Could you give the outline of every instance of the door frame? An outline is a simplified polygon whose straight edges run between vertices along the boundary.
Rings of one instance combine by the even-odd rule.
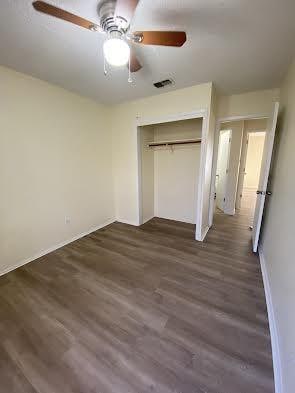
[[[142,165],[141,148],[140,127],[164,123],[194,119],[202,119],[202,137],[200,161],[198,184],[196,215],[195,235],[195,239],[199,241],[203,241],[204,237],[202,233],[202,216],[204,196],[204,188],[206,164],[207,145],[209,133],[209,127],[208,110],[204,109],[200,109],[195,111],[187,113],[178,113],[156,118],[142,118],[139,116],[136,117],[135,124],[136,145],[137,151],[136,157],[137,185],[137,225],[139,226],[143,224],[142,210]]]
[[[226,166],[226,176],[224,192],[223,198],[226,202],[228,198],[227,199],[227,193],[228,188],[229,170],[229,165],[231,152],[232,142],[232,130],[230,129],[226,130],[221,130],[219,131],[218,144],[217,158],[216,167],[216,174],[215,178],[216,180],[217,173],[217,169],[218,157],[220,140],[221,132],[224,131],[228,131],[229,133],[229,141],[228,154]],[[223,203],[223,207],[224,208],[220,209],[224,211],[222,212],[226,212],[226,203]],[[214,195],[216,192],[216,207],[217,205],[217,191],[214,185]]]
[[[209,224],[210,228],[213,224],[214,214],[214,204],[215,186],[215,182],[217,167],[218,150],[219,144],[219,135],[221,128],[222,123],[228,123],[236,121],[256,120],[261,119],[268,119],[270,115],[268,114],[262,113],[260,114],[254,114],[235,116],[222,117],[217,119],[215,129],[214,142],[213,155],[212,172],[210,200],[209,213]]]

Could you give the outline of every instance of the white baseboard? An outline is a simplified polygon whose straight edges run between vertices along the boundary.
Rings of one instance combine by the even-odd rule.
[[[202,231],[201,241],[205,241],[204,240],[210,228],[210,226],[208,226],[205,228],[206,229]]]
[[[272,298],[269,278],[267,270],[267,266],[261,247],[259,247],[258,250],[261,268],[264,286],[267,308],[269,324],[271,339],[272,355],[273,361],[274,379],[275,383],[275,393],[283,393],[283,391],[281,365],[278,336],[277,327],[275,319]]]
[[[226,209],[225,208],[224,213],[228,215],[233,215],[231,216],[235,215],[236,212],[235,209]]]
[[[18,268],[35,260],[44,256],[77,240],[108,225],[114,222],[116,220],[114,219],[110,220],[109,220],[102,224],[92,228],[71,238],[71,239],[64,241],[47,249],[40,252],[13,265],[3,269],[4,270],[0,271],[0,276],[1,276],[10,272]]]
[[[130,225],[135,226],[140,226],[140,224],[139,223],[135,223],[135,222],[123,219],[117,218],[116,221],[121,223]]]
[[[150,217],[143,220],[142,224],[143,224],[149,221],[155,217],[154,215],[152,216],[150,216]]]

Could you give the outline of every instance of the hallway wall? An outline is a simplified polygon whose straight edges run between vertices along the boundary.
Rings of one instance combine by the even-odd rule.
[[[276,151],[274,157],[269,188],[273,191],[273,195],[268,199],[263,226],[261,253],[265,261],[274,312],[274,317],[277,328],[279,353],[281,362],[282,386],[281,393],[293,393],[295,389],[295,314],[294,310],[295,288],[294,237],[295,210],[294,205],[295,183],[294,169],[295,163],[294,155],[295,145],[295,61],[294,61],[283,84]]]

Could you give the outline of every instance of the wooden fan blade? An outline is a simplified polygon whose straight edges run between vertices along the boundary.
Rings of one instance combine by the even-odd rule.
[[[83,27],[92,31],[95,31],[100,30],[100,27],[96,24],[81,17],[75,15],[69,12],[42,1],[36,1],[32,3],[32,4],[35,10],[36,10],[43,13],[72,23],[81,27]]]
[[[130,71],[133,73],[139,71],[142,67],[142,66],[139,62],[136,56],[134,49],[131,48],[130,53]]]
[[[124,18],[128,23],[128,26],[134,14],[139,1],[140,0],[117,0],[116,5],[115,12],[116,16],[120,16]]]
[[[166,46],[181,47],[186,41],[186,33],[178,31],[144,31],[138,32],[133,33],[134,41],[135,42],[146,45],[159,45]]]

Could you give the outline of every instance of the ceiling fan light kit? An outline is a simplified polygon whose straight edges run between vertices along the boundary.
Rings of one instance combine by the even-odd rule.
[[[93,23],[85,19],[43,1],[34,1],[33,6],[36,11],[64,20],[94,32],[104,33],[108,36],[103,45],[104,65],[104,73],[107,74],[106,63],[118,67],[128,65],[129,71],[128,81],[132,83],[131,73],[139,71],[142,67],[135,54],[135,49],[136,45],[157,45],[175,47],[181,47],[186,41],[186,33],[177,31],[141,31],[133,33],[129,31],[131,20],[138,4],[139,0],[101,0],[98,6],[98,15],[100,20],[99,24]]]
[[[109,36],[111,37],[104,42],[103,46],[103,50],[105,59],[110,65],[115,66],[122,66],[126,65],[129,61],[130,57],[130,48],[126,41],[125,42],[122,38]]]

